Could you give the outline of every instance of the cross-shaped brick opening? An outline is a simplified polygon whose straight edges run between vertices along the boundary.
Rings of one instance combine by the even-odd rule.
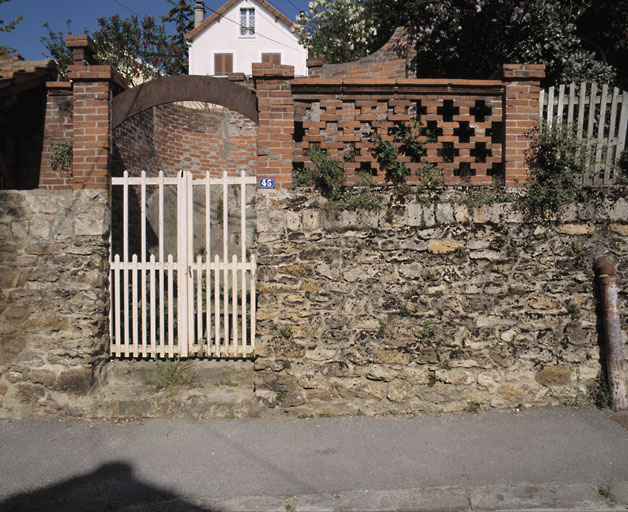
[[[427,107],[423,106],[421,100],[417,100],[414,105],[415,109],[415,118],[420,119],[423,115],[427,114]]]
[[[485,101],[481,100],[475,100],[475,107],[470,109],[470,114],[474,116],[476,122],[484,122],[486,116],[490,116],[492,113],[492,108],[487,105]]]
[[[500,162],[493,162],[492,167],[487,169],[486,173],[488,176],[497,177],[503,177],[504,175],[504,164]]]
[[[494,143],[499,144],[503,143],[504,139],[504,126],[503,122],[492,122],[491,127],[486,130],[486,135],[490,137],[493,144]]]
[[[304,162],[296,162],[292,161],[292,179],[294,186],[308,186],[312,185],[311,181],[310,174],[306,171]]]
[[[364,174],[368,173],[372,175],[373,176],[377,176],[377,169],[373,168],[372,167],[370,162],[361,162],[360,165],[359,172]]]
[[[454,170],[454,175],[464,180],[476,175],[475,169],[472,168],[470,162],[461,162],[458,168]]]
[[[343,152],[342,150],[343,157],[343,161],[346,162],[354,162],[355,160],[356,152],[355,143],[345,143],[343,146]]]
[[[453,107],[453,100],[443,100],[443,107],[437,107],[437,114],[442,116],[443,122],[449,122],[453,121],[453,117],[459,114],[459,107]]]
[[[438,156],[442,158],[444,163],[449,163],[454,162],[454,158],[459,155],[459,150],[454,148],[454,142],[444,142],[441,149],[438,149],[437,152]]]
[[[433,142],[437,140],[437,138],[443,136],[443,129],[438,127],[438,121],[427,121],[426,126],[420,128],[420,135],[426,136],[428,142]]]
[[[472,127],[470,127],[470,123],[466,121],[460,121],[459,124],[459,128],[454,129],[453,134],[458,138],[460,143],[466,143],[470,142],[470,137],[475,135],[475,129]]]
[[[302,121],[294,121],[294,126],[293,141],[298,143],[303,141],[303,138],[305,134],[305,130]]]
[[[482,142],[475,143],[475,148],[470,150],[470,155],[475,157],[475,163],[486,163],[486,158],[492,156],[492,150],[486,148],[486,143]]]

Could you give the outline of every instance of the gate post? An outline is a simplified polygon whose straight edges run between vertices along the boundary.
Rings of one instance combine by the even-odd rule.
[[[504,113],[505,133],[504,154],[505,170],[505,187],[520,186],[525,182],[528,176],[528,166],[526,160],[526,154],[530,144],[530,137],[529,133],[538,121],[540,81],[545,75],[545,66],[541,64],[504,64],[502,70],[503,75],[502,80],[505,86],[505,104]]]
[[[294,77],[294,66],[261,63],[254,63],[252,67],[259,112],[257,144],[257,177],[274,177],[279,188],[292,188],[292,152],[294,125],[294,105],[290,82]]]
[[[94,42],[85,34],[76,35],[68,34],[66,38],[66,46],[72,50],[74,63],[68,67],[69,77],[73,82],[73,165],[72,188],[77,189],[89,188],[106,189],[109,185],[109,155],[111,135],[111,100],[114,84],[123,89],[128,87],[126,81],[115,71],[110,66],[98,65],[95,58],[96,48]]]

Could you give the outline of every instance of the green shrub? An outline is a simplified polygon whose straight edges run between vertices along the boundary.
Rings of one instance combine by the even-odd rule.
[[[375,145],[373,151],[381,169],[385,170],[387,180],[396,185],[404,184],[410,174],[410,171],[404,162],[398,159],[400,154],[409,157],[410,161],[415,163],[420,162],[425,153],[424,142],[418,139],[422,132],[422,125],[416,119],[407,123],[403,122],[396,123],[394,127],[391,131],[393,139],[392,141],[384,140],[379,131],[375,130],[371,133],[371,140]],[[431,170],[430,163],[423,167]],[[422,183],[426,181],[423,177]]]
[[[584,142],[579,140],[571,126],[557,123],[550,127],[546,124],[542,124],[535,128],[531,134],[533,138],[527,157],[529,168],[530,179],[526,182],[524,194],[521,199],[521,203],[532,217],[548,218],[553,214],[558,214],[561,207],[566,204],[582,200],[584,196],[582,177],[587,163],[590,159],[590,153]]]
[[[310,145],[308,152],[309,157],[314,165],[311,176],[314,184],[320,191],[323,196],[334,201],[341,199],[345,188],[346,177],[345,172],[337,160],[328,156],[325,150],[316,145]]]

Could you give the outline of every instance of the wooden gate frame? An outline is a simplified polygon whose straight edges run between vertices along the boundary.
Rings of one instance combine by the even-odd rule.
[[[242,172],[240,177],[228,176],[226,171],[221,178],[210,178],[208,171],[204,178],[194,178],[190,172],[180,172],[177,177],[166,177],[162,171],[158,177],[147,177],[144,171],[140,177],[131,177],[126,170],[122,178],[112,178],[112,186],[123,186],[122,260],[119,254],[110,256],[110,354],[115,357],[251,357],[255,347],[255,313],[256,301],[255,284],[256,262],[254,254],[247,259],[246,242],[246,185],[256,185],[256,178]],[[172,254],[165,256],[164,219],[164,186],[177,186],[177,258],[175,262]],[[234,253],[229,260],[228,239],[228,185],[240,185],[240,260]],[[210,190],[212,185],[220,185],[222,189],[222,227],[223,249],[222,259],[217,255],[211,261],[211,197]],[[203,186],[205,191],[205,259],[200,254],[194,259],[194,236],[193,186]],[[158,186],[158,259],[153,253],[147,260],[147,186]],[[129,258],[129,186],[140,186],[140,255],[134,254]],[[177,319],[176,334],[174,324],[175,301]],[[247,296],[247,282],[250,282],[250,292]],[[175,299],[175,271],[177,275]],[[203,291],[205,306],[203,310]]]

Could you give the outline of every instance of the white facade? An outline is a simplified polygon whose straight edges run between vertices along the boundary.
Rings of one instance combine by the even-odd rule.
[[[232,54],[232,72],[252,75],[252,63],[262,62],[262,54],[279,54],[281,64],[294,66],[296,76],[307,76],[306,60],[308,52],[299,42],[299,38],[286,23],[278,11],[274,12],[256,0],[232,0],[216,11],[219,15],[214,13],[202,24],[188,35],[189,53],[189,73],[193,75],[222,75],[221,69],[215,69],[223,60],[225,55]],[[248,28],[254,25],[254,31]],[[244,29],[241,22],[245,23]]]

